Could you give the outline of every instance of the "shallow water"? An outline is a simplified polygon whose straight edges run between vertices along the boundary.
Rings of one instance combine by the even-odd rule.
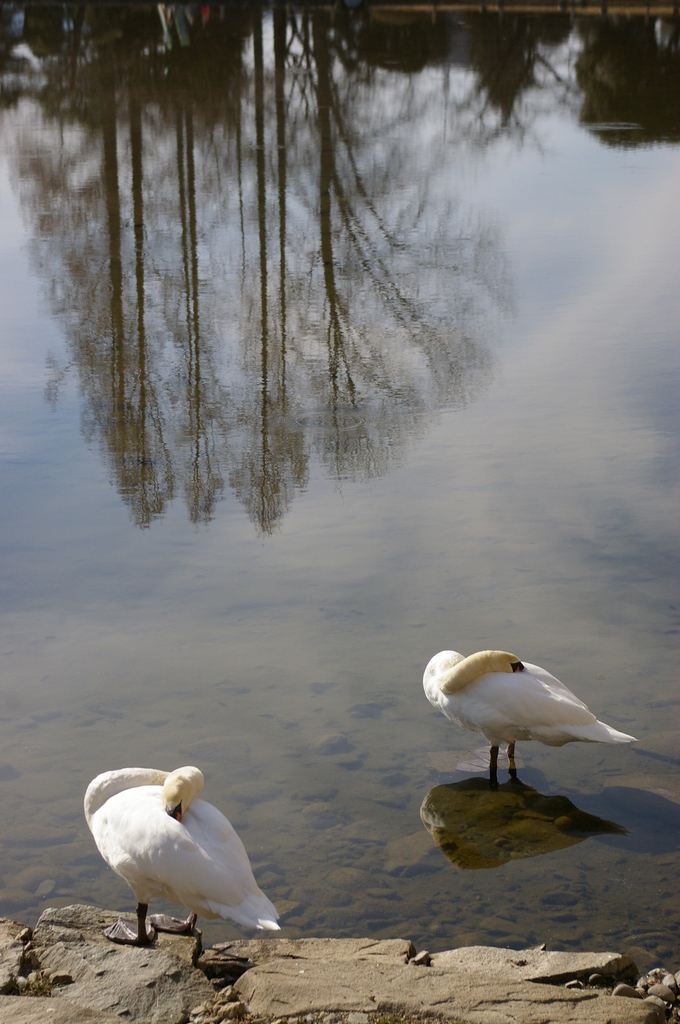
[[[99,858],[81,813],[85,786],[101,770],[126,765],[200,765],[208,797],[229,816],[245,841],[259,882],[280,908],[285,935],[402,935],[431,950],[469,942],[633,950],[640,966],[679,966],[680,756],[677,575],[680,181],[678,22],[558,16],[391,15],[386,11],[238,11],[214,8],[163,28],[156,9],[30,8],[2,8],[0,143],[0,439],[2,522],[0,766],[0,913],[33,922],[45,906],[82,901],[130,909],[134,897]],[[545,808],[567,806],[620,827],[561,846],[551,817],[547,853],[513,849],[512,834],[483,840],[511,854],[499,866],[469,871],[444,857],[421,821],[421,806],[434,788],[479,777],[481,737],[457,730],[427,705],[420,680],[431,654],[450,646],[464,653],[495,646],[551,669],[609,723],[640,738],[636,747],[519,745],[521,778]],[[210,942],[238,932],[221,922],[204,927]],[[458,811],[458,831],[478,827]]]

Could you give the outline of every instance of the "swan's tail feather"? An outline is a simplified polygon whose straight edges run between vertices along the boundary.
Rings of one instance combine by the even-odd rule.
[[[250,894],[237,906],[226,906],[214,901],[207,901],[207,905],[214,914],[223,918],[230,918],[239,924],[252,928],[271,930],[279,930],[281,926],[277,924],[278,914],[273,904],[261,891],[258,895]]]
[[[258,928],[266,930],[280,930],[280,925],[276,921],[264,919],[260,919],[258,923]]]
[[[586,741],[612,743],[624,743],[637,742],[636,737],[617,730],[598,720],[591,725],[580,726],[572,727],[575,733],[581,733],[584,735],[578,735],[579,739]]]
[[[596,719],[594,723],[564,725],[553,727],[544,727],[532,730],[532,737],[546,744],[560,746],[573,741],[608,743],[626,743],[637,742],[636,737],[621,732]]]

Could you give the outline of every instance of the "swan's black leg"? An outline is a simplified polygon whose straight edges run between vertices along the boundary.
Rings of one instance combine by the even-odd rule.
[[[103,929],[104,936],[118,944],[122,944],[142,946],[148,945],[153,942],[156,933],[154,927],[146,924],[146,916],[148,908],[148,904],[137,903],[137,926],[136,930],[128,923],[120,919],[113,925]]]
[[[490,786],[493,790],[498,788],[497,775],[497,766],[499,747],[497,746],[491,746],[490,751]]]
[[[157,931],[179,934],[192,934],[197,920],[197,916],[193,911],[185,921],[168,915],[162,914],[152,915],[149,919]]]
[[[514,759],[515,753],[515,740],[508,744],[507,751],[509,766],[509,773],[512,780],[517,779],[517,772]]]

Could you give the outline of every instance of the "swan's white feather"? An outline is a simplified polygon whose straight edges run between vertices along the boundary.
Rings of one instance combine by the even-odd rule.
[[[493,747],[519,740],[536,740],[549,745],[560,746],[573,741],[600,742],[630,742],[636,739],[598,721],[583,702],[549,672],[539,666],[524,662],[524,671],[486,673],[464,688],[451,694],[442,693],[439,680],[446,676],[456,652],[444,651],[433,657],[425,670],[423,685],[428,700],[453,722],[466,729],[482,733]]]
[[[206,918],[229,917],[247,927],[277,929],[277,913],[274,906],[256,884],[244,845],[230,822],[216,807],[195,797],[179,823],[163,809],[161,785],[136,785],[132,786],[113,793],[92,811],[86,794],[86,816],[99,851],[110,867],[128,883],[140,903],[148,903],[150,898],[160,897],[184,906]],[[117,773],[105,773],[110,777]]]

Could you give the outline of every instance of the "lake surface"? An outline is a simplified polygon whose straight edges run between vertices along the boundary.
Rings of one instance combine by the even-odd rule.
[[[680,966],[680,729],[678,565],[680,414],[680,53],[678,20],[619,18],[327,9],[136,8],[3,6],[0,45],[0,547],[0,913],[34,923],[44,906],[84,902],[131,910],[135,898],[99,857],[85,823],[81,803],[89,779],[114,766],[198,764],[206,776],[205,795],[228,815],[245,841],[258,881],[280,908],[285,936],[401,935],[432,950],[468,943],[632,951],[640,966]],[[428,705],[420,685],[424,666],[442,648],[468,653],[489,647],[509,650],[554,672],[606,722],[639,738],[635,746],[519,744],[521,787],[484,785],[483,737],[456,729]],[[206,924],[207,942],[239,934],[234,925]]]

